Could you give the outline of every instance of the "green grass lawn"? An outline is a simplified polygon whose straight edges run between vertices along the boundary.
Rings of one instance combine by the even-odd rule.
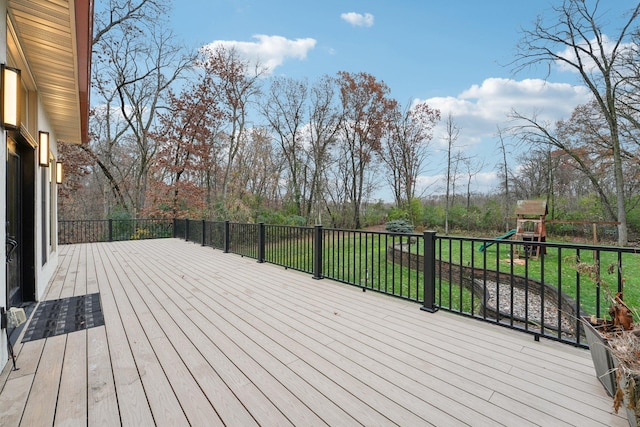
[[[516,246],[509,243],[494,244],[483,252],[479,252],[480,242],[475,242],[443,239],[441,244],[437,244],[436,249],[437,258],[463,264],[500,271],[507,272],[540,280],[547,284],[552,285],[579,302],[587,313],[596,313],[598,287],[598,272],[596,260],[599,255],[599,273],[601,297],[600,305],[601,313],[607,313],[609,304],[606,294],[615,294],[618,288],[618,277],[622,282],[625,302],[631,307],[640,307],[640,254],[632,253],[623,253],[620,258],[622,267],[618,276],[618,253],[602,246],[597,252],[593,250],[548,247],[546,253],[536,259],[529,256],[524,265],[510,261],[515,258]],[[576,260],[580,261],[582,274],[579,274],[576,268]],[[590,270],[595,274],[585,274],[584,270]],[[521,257],[523,254],[522,245],[520,247]]]
[[[466,241],[439,237],[436,243],[436,258],[458,264],[519,275],[539,280],[555,287],[578,302],[586,313],[596,313],[598,291],[597,276],[577,272],[576,259],[584,266],[594,268],[596,255],[600,256],[600,314],[606,314],[609,304],[605,290],[606,285],[614,294],[618,286],[618,254],[602,246],[598,254],[593,250],[548,247],[546,254],[537,258],[519,259],[524,265],[514,262],[516,247],[507,241],[492,245],[483,252],[478,251],[483,242]],[[407,238],[381,233],[335,232],[324,236],[323,242],[323,273],[325,277],[418,301],[423,301],[423,275],[418,270],[397,264],[387,258],[387,248]],[[275,262],[305,271],[312,271],[312,247],[309,236],[302,243],[299,239],[294,245],[289,238],[269,245],[268,256],[270,262]],[[626,253],[621,255],[622,270],[620,276],[624,286],[624,300],[632,307],[640,307],[640,254]],[[436,291],[436,302],[446,307],[471,313],[471,292],[442,278]],[[423,253],[422,236],[408,249],[413,253]],[[292,248],[304,248],[302,252],[291,251]]]

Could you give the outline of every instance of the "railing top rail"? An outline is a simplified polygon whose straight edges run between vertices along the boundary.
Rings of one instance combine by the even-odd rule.
[[[341,229],[337,228],[323,227],[323,230],[328,231],[334,231],[350,233],[373,234],[392,235],[414,237],[422,237],[424,233],[409,233],[393,232],[385,230],[373,230],[351,229]]]
[[[290,228],[308,230],[312,230],[315,228],[312,226],[298,226],[294,225],[274,224],[270,224],[262,223],[265,227],[276,228]]]
[[[541,247],[556,248],[566,248],[582,250],[597,251],[606,251],[628,253],[636,253],[640,254],[640,248],[628,247],[624,247],[605,245],[581,244],[561,242],[538,241],[506,239],[473,237],[453,236],[436,235],[436,239],[458,241],[466,241],[484,243],[491,242],[505,244],[520,245],[524,244],[529,245],[540,245]]]

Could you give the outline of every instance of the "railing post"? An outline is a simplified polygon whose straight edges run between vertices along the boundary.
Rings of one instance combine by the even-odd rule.
[[[204,218],[201,222],[202,227],[201,234],[201,246],[205,246],[206,230],[206,226]]]
[[[436,284],[435,275],[435,255],[436,231],[424,231],[423,264],[423,295],[424,301],[421,310],[431,312],[435,312],[439,309],[435,304],[435,288]]]
[[[187,217],[185,220],[185,241],[189,242],[189,220]]]
[[[264,263],[265,257],[265,222],[261,222],[257,225],[259,226],[258,231],[258,258],[257,262],[260,263]]]
[[[225,220],[224,233],[224,245],[223,252],[225,253],[229,253],[230,251],[230,222],[229,220]]]
[[[177,238],[177,220],[178,219],[174,218],[173,219],[172,225],[173,223],[172,236],[173,238]]]
[[[108,222],[108,228],[109,242],[113,242],[113,219],[109,219]]]
[[[313,279],[319,280],[323,278],[323,272],[322,268],[323,264],[322,256],[323,248],[323,225],[315,225],[314,229],[313,244]]]

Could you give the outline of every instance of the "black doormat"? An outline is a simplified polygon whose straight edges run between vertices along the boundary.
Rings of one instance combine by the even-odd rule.
[[[104,325],[104,319],[101,307],[99,293],[54,300],[50,300],[41,302],[36,309],[23,337],[22,342],[26,342],[68,333],[103,325]]]

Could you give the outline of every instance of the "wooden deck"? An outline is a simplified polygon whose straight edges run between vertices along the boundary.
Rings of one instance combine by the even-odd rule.
[[[61,246],[60,265],[45,295],[48,300],[100,292],[106,325],[16,345],[18,370],[13,372],[9,363],[0,376],[0,425],[5,426],[107,426],[111,425],[148,426],[352,425],[523,426],[531,425],[626,426],[625,414],[614,415],[611,400],[595,377],[589,352],[546,340],[536,342],[528,335],[443,312],[421,312],[417,304],[325,280],[313,280],[312,276],[174,239]]]

